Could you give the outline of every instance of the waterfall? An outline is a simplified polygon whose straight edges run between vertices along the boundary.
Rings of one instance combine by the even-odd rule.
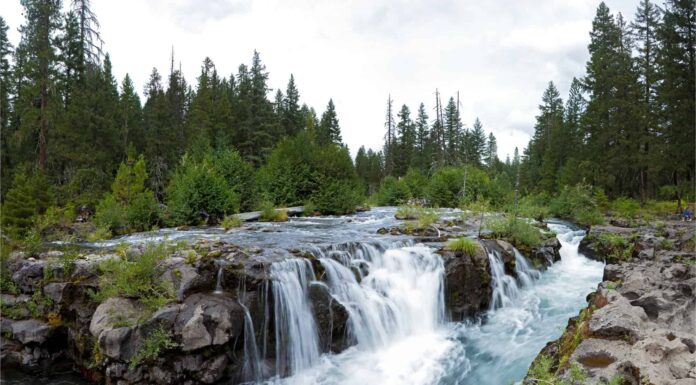
[[[214,292],[215,294],[219,294],[223,293],[221,280],[222,282],[222,277],[224,264],[220,263],[218,263],[218,269],[216,279],[216,284]]]
[[[541,276],[541,272],[531,267],[526,257],[519,252],[515,247],[513,250],[515,255],[516,263],[515,268],[516,274],[521,283],[523,287],[528,287],[532,285],[533,281],[538,280]]]
[[[488,250],[487,252],[490,266],[492,291],[491,309],[496,309],[509,306],[513,303],[514,299],[519,296],[519,289],[516,281],[513,277],[505,274],[504,263],[500,254],[497,250]]]
[[[273,282],[276,349],[276,371],[277,375],[293,374],[310,367],[319,361],[319,342],[316,326],[308,298],[308,290],[310,281],[315,279],[310,260],[297,258],[272,263],[270,272]]]
[[[337,301],[346,307],[349,314],[348,333],[359,349],[370,349],[387,344],[395,338],[433,329],[444,321],[444,303],[443,299],[444,279],[444,269],[441,259],[426,247],[411,247],[377,252],[373,246],[361,245],[352,253],[339,253],[335,250],[327,256],[320,258],[326,274],[326,279],[331,293]],[[370,273],[358,284],[354,270],[349,266],[356,263],[366,263]],[[335,259],[337,255],[342,257],[339,262]]]
[[[242,372],[242,377],[243,381],[252,381],[257,382],[261,380],[263,375],[261,359],[259,353],[256,342],[253,322],[248,309],[241,301],[238,302],[244,311],[244,356]]]

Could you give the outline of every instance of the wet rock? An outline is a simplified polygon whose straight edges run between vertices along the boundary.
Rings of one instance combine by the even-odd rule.
[[[22,292],[28,293],[32,293],[36,290],[40,290],[43,280],[43,274],[45,263],[44,261],[40,261],[30,259],[26,260],[20,261],[14,266],[14,272],[12,275],[12,279]]]
[[[474,256],[465,255],[461,252],[441,251],[445,269],[445,304],[452,319],[456,321],[479,314],[488,309],[491,296],[491,279],[488,258],[482,247]]]
[[[217,382],[223,377],[226,367],[228,363],[228,359],[226,355],[222,354],[204,362],[200,369],[199,378],[200,381],[206,384],[212,384]]]
[[[334,299],[331,295],[328,288],[325,284],[318,282],[310,284],[309,293],[309,297],[317,326],[321,349],[324,353],[330,351],[338,354],[349,346],[345,338],[348,318],[348,313],[344,306]]]
[[[138,338],[134,329],[130,327],[119,327],[106,330],[99,334],[99,338],[98,340],[101,352],[107,357],[124,361],[130,360],[137,350]]]
[[[181,349],[186,352],[214,345],[221,345],[241,335],[243,329],[244,315],[243,310],[234,298],[223,295],[197,293],[187,297],[176,319],[175,330],[181,334],[182,345]]]

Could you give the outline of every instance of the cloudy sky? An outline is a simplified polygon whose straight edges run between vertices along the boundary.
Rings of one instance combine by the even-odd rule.
[[[420,102],[424,102],[430,115],[434,116],[435,88],[439,89],[444,98],[460,93],[463,121],[469,128],[478,115],[488,133],[492,131],[498,140],[500,157],[504,159],[516,146],[522,149],[531,135],[539,101],[548,81],[553,80],[565,97],[572,77],[584,75],[592,19],[599,0],[492,0],[488,1],[420,0],[397,1],[381,0],[330,1],[324,0],[92,0],[92,6],[99,19],[106,50],[111,54],[115,75],[120,79],[128,72],[141,90],[153,66],[168,73],[172,45],[189,83],[195,83],[203,59],[209,55],[221,74],[235,73],[240,62],[249,63],[254,49],[258,50],[270,73],[270,88],[284,90],[291,72],[295,77],[302,100],[322,112],[329,98],[335,101],[344,139],[354,154],[360,144],[376,149],[381,148],[387,96],[391,94],[397,107],[406,104],[414,111]],[[24,22],[19,0],[1,0],[0,13],[10,25],[10,40],[16,44],[20,38],[16,28]],[[606,0],[610,9],[633,19],[638,0]]]

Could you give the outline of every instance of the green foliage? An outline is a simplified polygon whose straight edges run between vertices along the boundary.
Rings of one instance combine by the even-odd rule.
[[[600,255],[605,257],[608,263],[615,263],[618,261],[624,261],[630,259],[635,251],[634,245],[621,235],[612,233],[601,233],[597,239],[597,248]]]
[[[30,256],[36,256],[44,249],[42,240],[39,232],[34,228],[30,228],[26,233],[22,241],[22,245],[26,253]]]
[[[51,189],[45,177],[40,172],[34,172],[30,177],[18,172],[13,181],[12,186],[6,193],[2,207],[2,217],[3,229],[10,230],[10,234],[21,238],[27,230],[32,226],[33,219],[36,215],[43,214],[48,207],[52,204]]]
[[[221,226],[226,230],[230,230],[229,229],[241,227],[243,224],[243,222],[239,217],[235,215],[230,215],[232,216],[225,216],[221,222]]]
[[[349,181],[337,179],[327,179],[326,182],[322,183],[312,196],[312,201],[315,206],[316,210],[324,214],[346,214],[353,213],[356,207],[360,202],[360,196],[357,191],[354,181]]]
[[[127,160],[121,163],[111,189],[97,205],[94,221],[97,226],[116,234],[148,230],[159,218],[158,206],[153,193],[145,187],[147,172],[144,158],[142,155],[136,160],[133,156],[129,156]]]
[[[459,251],[468,256],[474,256],[481,247],[478,241],[469,238],[463,237],[451,240],[447,243],[446,248],[453,251]]]
[[[582,185],[578,185],[574,187],[565,186],[556,197],[552,198],[549,204],[549,210],[551,215],[571,220],[581,225],[595,225],[604,223],[603,217],[594,200],[593,195],[589,186]]]
[[[405,175],[402,179],[403,183],[407,186],[409,193],[409,198],[416,198],[420,199],[426,197],[427,193],[428,178],[419,171],[413,168],[409,168]]]
[[[500,238],[508,240],[514,245],[518,247],[522,246],[531,247],[538,246],[541,242],[541,234],[538,228],[521,219],[516,219],[511,216],[503,218],[493,218],[488,220],[484,223],[484,227],[490,230],[492,234],[495,238]]]
[[[383,206],[394,206],[404,204],[410,199],[411,195],[408,185],[403,181],[390,176],[385,178],[377,194],[377,204]]]
[[[658,244],[659,248],[663,250],[673,250],[674,248],[674,242],[671,240],[664,238],[660,240]]]
[[[188,224],[193,225],[200,224],[204,218],[210,223],[216,223],[226,215],[238,212],[239,208],[239,197],[225,177],[210,159],[197,160],[185,155],[182,159],[180,166],[175,171],[168,189],[168,206],[171,224]]]
[[[110,229],[103,227],[96,227],[92,232],[88,234],[86,238],[88,242],[96,242],[102,240],[106,240],[111,239],[112,235],[112,233]]]
[[[100,273],[98,283],[98,290],[93,294],[93,298],[100,302],[112,297],[123,297],[138,298],[145,307],[147,312],[151,313],[161,306],[174,299],[174,293],[172,288],[159,278],[161,271],[159,265],[171,252],[171,248],[164,243],[154,245],[148,245],[142,255],[129,259],[125,256],[123,260],[111,259],[101,263],[99,267]]]
[[[278,209],[275,208],[272,203],[268,202],[263,202],[260,207],[261,215],[259,219],[260,221],[269,222],[282,222],[287,221],[288,217],[286,210]]]
[[[178,346],[172,339],[170,333],[161,327],[152,331],[145,338],[142,345],[135,353],[132,357],[129,363],[129,369],[132,370],[140,364],[146,361],[154,360],[160,357],[162,353],[169,349],[172,349]]]
[[[538,220],[542,220],[550,215],[550,211],[548,204],[549,198],[544,194],[530,194],[519,199],[517,211],[518,216],[526,218],[532,218]],[[514,207],[509,210],[514,212]]]
[[[471,167],[467,167],[467,169],[454,167],[445,167],[436,171],[432,177],[428,189],[428,197],[431,205],[438,207],[456,207],[476,200],[487,196],[490,181],[485,172],[477,168]],[[465,179],[466,181],[466,191],[462,195]]]
[[[254,171],[252,165],[243,160],[237,151],[228,149],[209,152],[205,156],[206,162],[214,167],[217,173],[224,177],[227,182],[229,187],[236,193],[240,201],[239,211],[249,211],[253,210],[257,203],[258,197],[258,187]]]
[[[620,197],[613,201],[611,205],[611,209],[617,214],[621,217],[625,218],[629,220],[633,220],[636,216],[640,210],[640,206],[639,202],[633,199],[624,197]]]

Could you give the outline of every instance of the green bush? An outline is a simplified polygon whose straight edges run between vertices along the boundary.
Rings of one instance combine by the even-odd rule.
[[[357,191],[356,185],[352,181],[348,181],[336,179],[329,179],[324,183],[320,184],[319,188],[314,193],[311,199],[316,209],[323,214],[344,214],[353,213],[360,202],[360,197]]]
[[[263,202],[260,209],[261,213],[259,220],[266,222],[283,222],[288,220],[287,210],[276,209],[271,202]]]
[[[264,197],[275,205],[286,206],[301,205],[310,201],[314,204],[317,210],[323,214],[335,214],[352,213],[362,199],[360,193],[362,189],[347,148],[334,144],[318,145],[310,132],[304,131],[292,138],[288,138],[279,143],[270,155],[266,165],[258,171],[257,175]]]
[[[166,350],[174,348],[178,346],[172,339],[170,333],[162,327],[154,330],[146,336],[141,346],[132,357],[129,363],[129,369],[132,370],[143,362],[157,359]]]
[[[388,175],[383,181],[377,194],[377,204],[383,206],[395,206],[404,204],[412,197],[408,185],[403,180],[399,180]]]
[[[460,167],[445,167],[437,170],[431,179],[428,188],[428,197],[430,204],[436,207],[458,207],[477,200],[487,198],[490,181],[485,172],[477,168],[471,167],[462,168]],[[465,194],[461,195],[464,187],[465,175],[466,177],[466,189]]]
[[[227,181],[228,185],[232,188],[239,198],[240,204],[239,211],[251,211],[257,206],[259,194],[256,178],[253,167],[241,157],[237,151],[230,149],[206,153],[205,159],[207,163],[212,165],[215,170]]]
[[[640,206],[639,202],[633,199],[624,197],[620,197],[613,201],[611,205],[611,210],[621,217],[629,220],[633,220],[636,216],[640,210]]]
[[[457,239],[451,240],[447,243],[446,248],[453,251],[459,251],[463,253],[468,256],[474,256],[481,247],[478,241],[466,237],[462,237]]]
[[[198,161],[185,155],[175,172],[168,188],[168,208],[171,222],[175,225],[181,224],[198,225],[205,219],[209,223],[216,223],[226,215],[238,212],[239,208],[239,196],[235,193],[233,188],[210,161],[206,159]]]
[[[603,217],[595,201],[590,187],[585,185],[578,185],[574,187],[565,186],[558,195],[550,200],[549,207],[550,214],[557,217],[571,220],[581,225],[595,225],[604,223]]]
[[[403,183],[405,184],[408,189],[409,194],[409,198],[426,198],[427,192],[428,178],[416,169],[410,168],[402,179]]]
[[[159,220],[159,212],[158,205],[153,193],[145,187],[147,172],[144,158],[142,155],[136,160],[133,156],[129,156],[127,160],[121,164],[111,188],[111,192],[106,194],[97,206],[94,221],[99,228],[107,229],[114,234],[121,234],[136,231],[142,231],[149,230],[151,226]]]
[[[612,233],[601,233],[597,239],[597,249],[600,255],[605,257],[608,263],[613,263],[630,259],[635,251],[634,245],[621,235]]]
[[[232,215],[230,216],[225,216],[221,222],[221,226],[226,230],[230,230],[229,229],[241,227],[243,225],[243,221],[236,215]]]
[[[99,264],[100,273],[98,283],[98,290],[93,294],[93,298],[100,302],[113,297],[120,297],[137,298],[145,307],[146,311],[145,318],[158,308],[175,299],[173,288],[159,278],[162,272],[159,265],[171,252],[171,248],[164,243],[154,245],[148,245],[142,255],[129,259],[124,256],[124,260],[111,259]]]
[[[485,228],[489,229],[494,237],[508,240],[514,245],[518,247],[522,246],[531,247],[538,246],[541,242],[541,234],[539,228],[532,225],[521,219],[516,219],[511,216],[504,218],[495,218],[487,220],[484,225]]]
[[[541,220],[548,217],[550,213],[550,210],[548,206],[548,197],[544,194],[538,194],[534,195],[528,195],[520,198],[518,202],[517,215],[521,217],[530,218]],[[510,210],[514,212],[514,207]]]
[[[39,172],[35,172],[28,177],[22,173],[18,173],[13,180],[12,186],[6,193],[2,207],[2,214],[3,230],[8,230],[10,235],[14,236],[17,239],[22,237],[28,229],[32,226],[35,216],[42,214],[53,204],[53,199],[50,186],[45,177]]]

